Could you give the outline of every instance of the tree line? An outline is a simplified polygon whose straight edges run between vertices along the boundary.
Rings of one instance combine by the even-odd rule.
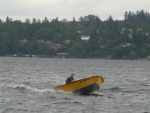
[[[68,53],[69,57],[92,58],[103,58],[126,59],[130,59],[145,58],[150,55],[150,14],[142,9],[141,11],[133,12],[129,11],[124,13],[124,20],[114,20],[111,14],[106,20],[102,21],[99,17],[94,15],[90,15],[82,17],[80,17],[78,21],[73,18],[70,22],[65,19],[59,21],[59,18],[55,18],[50,20],[46,17],[42,20],[34,18],[32,20],[26,19],[24,23],[19,20],[13,20],[7,16],[4,23],[0,18],[0,56],[9,56],[14,54],[19,56],[28,55],[32,55],[48,57],[54,57],[58,53]],[[80,38],[83,36],[90,36],[90,39],[85,41]],[[61,45],[58,47],[56,46]]]

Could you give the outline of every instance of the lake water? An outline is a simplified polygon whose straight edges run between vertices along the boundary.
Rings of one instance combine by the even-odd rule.
[[[91,59],[69,59],[35,58],[27,58],[5,57],[0,57],[0,113],[150,113],[150,61],[142,60],[113,60]],[[100,75],[104,78],[104,82],[100,88],[96,95],[83,96],[70,93],[62,92],[55,92],[53,87],[63,84],[68,76],[72,73],[75,73],[75,78],[76,80],[94,75]]]

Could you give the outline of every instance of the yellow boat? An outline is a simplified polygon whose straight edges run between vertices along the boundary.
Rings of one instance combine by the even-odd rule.
[[[72,92],[76,94],[87,95],[98,90],[99,90],[99,86],[103,83],[104,80],[101,76],[97,75],[95,76],[94,76],[86,78],[79,80],[66,84],[55,87],[54,88],[56,91],[63,90],[63,91]]]

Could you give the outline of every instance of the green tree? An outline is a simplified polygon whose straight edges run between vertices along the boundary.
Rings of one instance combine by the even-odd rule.
[[[8,32],[5,31],[1,33],[0,38],[0,55],[5,55],[9,54],[9,52],[10,46],[9,48],[10,44],[10,37],[8,33]]]
[[[52,30],[48,27],[42,27],[44,28],[40,28],[37,32],[36,31],[34,37],[38,40],[52,40],[52,36],[53,38],[52,34]]]
[[[120,59],[124,56],[124,52],[122,48],[114,48],[113,51],[112,58],[119,59]]]
[[[82,43],[80,42],[74,42],[72,46],[72,52],[76,57],[81,56],[84,52],[84,47]]]
[[[135,51],[131,51],[129,54],[129,59],[137,59],[138,57],[137,53]]]
[[[100,37],[99,39],[97,31],[96,29],[93,29],[92,33],[91,33],[88,46],[88,51],[87,49],[88,53],[96,52],[94,51],[99,51],[100,47],[100,39],[99,41]]]

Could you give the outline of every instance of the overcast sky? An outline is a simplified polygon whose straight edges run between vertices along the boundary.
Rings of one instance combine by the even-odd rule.
[[[73,18],[74,17],[77,21],[82,15],[82,17],[86,16],[90,14],[97,16],[102,20],[107,20],[110,15],[113,17],[114,21],[115,19],[122,20],[124,19],[124,15],[125,11],[132,11],[136,13],[137,10],[142,10],[146,11],[150,13],[150,0],[0,0],[0,20],[1,18],[4,22],[5,21],[7,16],[11,18],[13,19],[11,20],[18,20],[25,21],[27,18],[32,20],[34,18],[42,20],[46,17],[49,19],[53,19],[57,17],[58,17],[59,20],[61,20],[65,18],[68,20],[72,20]]]

